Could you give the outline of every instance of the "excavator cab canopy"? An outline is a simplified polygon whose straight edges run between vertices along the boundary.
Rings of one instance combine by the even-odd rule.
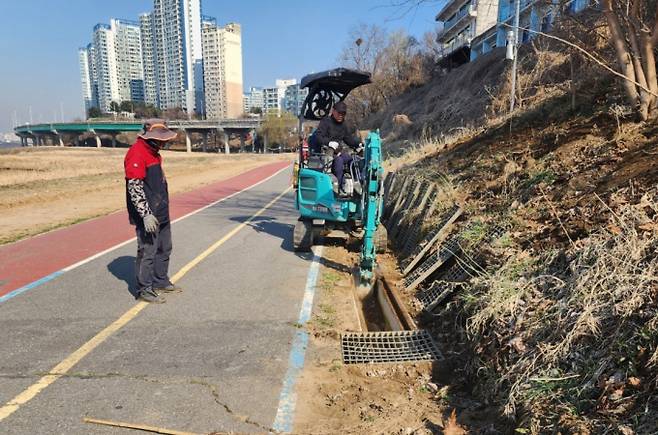
[[[370,73],[342,68],[338,68],[318,73],[310,74],[302,78],[300,87],[309,89],[309,93],[302,104],[301,115],[304,119],[311,120],[319,120],[328,115],[331,109],[336,102],[344,100],[352,90],[360,86],[371,83],[371,77]]]

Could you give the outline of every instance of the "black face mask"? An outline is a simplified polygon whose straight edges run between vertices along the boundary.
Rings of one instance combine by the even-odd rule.
[[[161,149],[161,145],[162,145],[160,141],[153,139],[146,139],[146,141],[149,145],[150,146],[156,150],[156,151]]]

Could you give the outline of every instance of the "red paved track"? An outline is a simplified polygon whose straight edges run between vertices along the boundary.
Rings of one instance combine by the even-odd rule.
[[[134,237],[134,229],[128,222],[127,212],[123,211],[98,218],[1,247],[0,248],[0,297],[25,285],[65,268]],[[209,185],[199,189],[172,197],[170,208],[171,218],[173,220],[244,189],[270,176],[289,165],[289,162],[277,162],[254,169],[232,178]]]

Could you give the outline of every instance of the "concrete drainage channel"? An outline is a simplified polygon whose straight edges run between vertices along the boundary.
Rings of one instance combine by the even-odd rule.
[[[407,295],[420,309],[421,319],[433,318],[436,310],[468,279],[482,269],[482,248],[504,236],[507,230],[504,226],[464,219],[462,210],[439,184],[396,173],[389,173],[384,181],[385,197],[383,222],[388,231],[391,246],[398,258],[398,264],[402,277],[397,286],[390,285],[385,276],[380,273],[372,294],[362,301],[355,297],[362,332],[342,334],[341,341],[342,356],[345,364],[399,363],[441,360],[442,356],[428,330],[418,328],[403,301],[402,294]],[[458,232],[453,231],[459,218],[465,223]]]

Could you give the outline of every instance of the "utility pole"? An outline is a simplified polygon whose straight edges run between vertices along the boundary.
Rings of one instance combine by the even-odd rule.
[[[510,114],[513,113],[515,106],[515,101],[517,74],[517,60],[518,56],[519,36],[520,7],[521,0],[515,0],[515,11],[514,26],[513,30],[514,34],[513,41],[513,55],[512,78],[511,94],[510,105]]]
[[[64,123],[64,115],[63,102],[60,102],[60,108],[61,122]]]
[[[30,107],[29,105],[29,114],[30,124],[33,124],[32,109],[31,105]]]

